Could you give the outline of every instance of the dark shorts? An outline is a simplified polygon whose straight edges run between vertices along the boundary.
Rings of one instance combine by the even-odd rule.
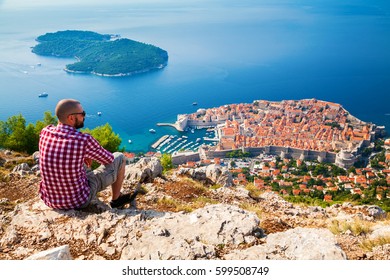
[[[114,152],[114,160],[111,164],[107,165],[102,165],[96,169],[87,173],[87,177],[90,188],[90,194],[88,200],[79,208],[83,208],[87,207],[94,198],[96,198],[98,192],[103,190],[116,181],[119,171],[124,163],[124,155],[118,152]]]

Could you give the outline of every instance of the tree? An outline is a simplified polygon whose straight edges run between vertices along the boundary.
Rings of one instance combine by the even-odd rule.
[[[31,123],[27,125],[24,135],[27,140],[28,138],[28,140],[25,144],[25,149],[27,153],[31,154],[39,150],[39,136],[40,130],[38,131],[36,131],[36,127],[32,124]]]
[[[348,174],[351,173],[357,174],[356,173],[356,167],[352,166],[347,170]]]
[[[166,171],[167,171],[173,168],[172,158],[170,154],[165,154],[167,153],[163,154],[160,160],[162,166],[165,172]]]
[[[111,152],[115,152],[118,151],[121,143],[121,139],[118,134],[114,133],[112,128],[107,122],[105,125],[97,127],[91,130],[89,129],[84,129],[83,132],[91,134],[99,143],[102,147]]]
[[[36,122],[35,127],[36,132],[39,136],[40,131],[45,127],[51,124],[55,125],[58,121],[56,117],[52,115],[50,111],[46,111],[45,113],[44,111],[44,116],[43,121],[39,120]]]
[[[43,121],[37,121],[36,125],[30,123],[26,127],[26,120],[21,114],[14,116],[9,117],[6,122],[0,120],[0,146],[14,151],[32,153],[38,150],[39,135],[42,128],[47,125],[56,123],[56,118],[52,116],[50,112],[45,112],[44,119]]]
[[[20,114],[15,116],[9,117],[7,121],[1,124],[1,135],[0,139],[1,139],[0,145],[8,149],[16,151],[25,152],[26,150],[26,145],[29,140],[30,139],[26,139],[25,135],[26,121],[23,116]]]

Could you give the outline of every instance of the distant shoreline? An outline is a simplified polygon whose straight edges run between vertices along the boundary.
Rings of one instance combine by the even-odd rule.
[[[101,34],[90,31],[66,30],[53,33],[47,33],[36,38],[38,44],[32,48],[32,52],[38,55],[46,56],[59,57],[75,58],[76,62],[65,66],[64,70],[69,73],[80,74],[91,74],[103,77],[117,77],[130,76],[164,68],[168,63],[168,53],[164,50],[153,45],[139,42],[130,39],[122,38],[118,35]]]
[[[130,72],[126,73],[110,74],[100,73],[92,71],[90,72],[85,71],[81,71],[71,70],[66,67],[63,70],[66,72],[74,74],[92,74],[97,76],[106,77],[122,77],[135,75],[149,72],[155,70],[161,69],[165,67],[166,67],[167,64],[163,65],[161,65],[158,67],[151,68],[147,69]]]

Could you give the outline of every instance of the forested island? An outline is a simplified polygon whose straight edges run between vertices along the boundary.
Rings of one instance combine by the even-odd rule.
[[[141,73],[156,69],[161,69],[167,65],[168,57],[168,53],[164,50],[158,47],[151,45],[124,38],[119,38],[118,35],[101,34],[90,31],[67,30],[53,33],[47,33],[36,38],[38,44],[32,48],[32,52],[38,55],[68,58],[76,58],[77,62],[66,65],[65,71],[76,73],[88,73],[105,76],[126,76],[134,74]]]

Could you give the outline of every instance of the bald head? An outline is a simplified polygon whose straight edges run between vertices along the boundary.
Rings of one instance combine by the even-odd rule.
[[[68,115],[73,113],[77,112],[78,109],[80,105],[80,102],[76,100],[72,99],[64,99],[59,101],[55,109],[55,113],[58,119],[61,123],[66,123]]]

